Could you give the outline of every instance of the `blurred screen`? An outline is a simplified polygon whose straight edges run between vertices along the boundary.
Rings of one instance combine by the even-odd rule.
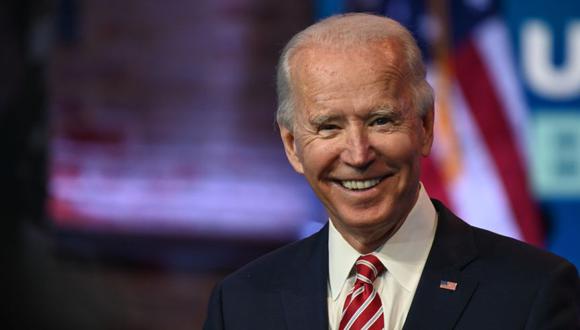
[[[288,166],[275,124],[275,67],[279,51],[291,35],[309,23],[310,11],[306,5],[273,3],[262,1],[213,2],[209,1],[123,1],[103,3],[96,0],[82,1],[60,1],[57,38],[51,59],[49,84],[51,125],[48,211],[58,228],[97,230],[111,232],[185,234],[183,235],[279,239],[295,238],[311,225],[310,219],[325,220],[319,214],[321,209],[306,183]]]

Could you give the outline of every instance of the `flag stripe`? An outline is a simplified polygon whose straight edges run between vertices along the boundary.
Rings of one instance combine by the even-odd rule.
[[[510,42],[507,27],[499,18],[491,18],[475,29],[474,42],[489,75],[491,80],[497,88],[495,90],[499,99],[504,106],[506,117],[512,131],[519,151],[523,158],[525,164],[528,164],[529,156],[526,141],[529,115],[524,96],[523,91],[519,83],[514,65],[514,54]]]
[[[532,201],[522,161],[511,131],[505,117],[504,110],[496,95],[488,75],[476,48],[472,42],[468,41],[459,48],[454,59],[454,64],[459,84],[472,112],[474,118],[482,134],[491,156],[494,161],[498,173],[504,185],[507,196],[524,238],[527,242],[538,245],[542,245],[542,235],[538,210]]]
[[[453,201],[457,213],[470,224],[521,240],[522,236],[521,231],[515,219],[506,194],[505,188],[486,146],[481,133],[478,129],[469,107],[464,99],[458,86],[454,85],[452,92],[455,125],[461,138],[461,143],[463,162],[463,171],[454,182],[448,183],[450,197]],[[474,198],[475,192],[478,198]]]

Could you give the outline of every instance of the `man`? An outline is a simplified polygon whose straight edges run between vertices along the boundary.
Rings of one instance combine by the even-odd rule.
[[[310,237],[262,257],[225,279],[212,293],[205,329],[557,329],[578,329],[578,276],[575,267],[561,258],[511,239],[469,226],[436,201],[431,201],[419,181],[421,157],[429,155],[433,139],[433,100],[418,47],[409,32],[393,20],[365,14],[350,14],[326,19],[297,34],[286,47],[281,57],[278,74],[279,109],[277,117],[286,154],[293,169],[303,174],[326,208],[330,221],[321,231]]]

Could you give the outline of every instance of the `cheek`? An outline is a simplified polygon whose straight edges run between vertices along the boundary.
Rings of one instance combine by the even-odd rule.
[[[319,173],[329,169],[333,163],[333,160],[336,159],[337,149],[336,145],[330,141],[322,140],[315,140],[308,143],[304,144],[301,151],[302,157],[302,161],[305,166],[305,170],[311,173]]]
[[[311,164],[315,167],[319,167],[323,165],[328,157],[328,152],[323,145],[314,145],[305,149],[304,156],[305,160],[307,164]]]
[[[383,136],[378,138],[382,140],[378,144],[380,145],[379,150],[387,159],[387,161],[391,161],[395,163],[406,163],[414,160],[420,152],[420,148],[416,140],[411,135],[402,133],[392,133],[387,137]]]

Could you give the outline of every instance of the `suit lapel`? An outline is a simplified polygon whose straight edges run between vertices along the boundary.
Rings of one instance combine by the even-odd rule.
[[[303,248],[293,261],[289,272],[285,274],[281,284],[281,294],[284,307],[288,330],[317,330],[328,329],[327,292],[328,266],[328,225],[327,225],[311,238],[312,242]]]
[[[476,258],[477,252],[473,238],[471,227],[455,216],[439,202],[435,200],[433,202],[438,212],[438,224],[434,241],[404,326],[404,330],[417,329],[426,329],[435,327],[443,329],[452,329],[477,287],[478,280],[466,274],[463,270],[468,264]],[[454,290],[448,287],[441,288],[441,281],[446,281],[457,284]]]
[[[453,328],[477,287],[478,279],[466,274],[463,269],[478,256],[471,227],[455,216],[438,201],[432,200],[438,212],[438,224],[435,239],[417,289],[404,326],[405,330],[434,328],[449,329]],[[315,330],[328,329],[327,292],[328,270],[328,224],[310,239],[309,243],[305,245],[290,263],[290,271],[280,276],[280,289],[288,330]],[[456,282],[457,286],[455,290],[440,288],[441,281]]]

